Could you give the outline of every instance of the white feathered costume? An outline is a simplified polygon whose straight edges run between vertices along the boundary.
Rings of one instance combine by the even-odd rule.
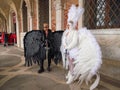
[[[68,69],[69,63],[69,58],[73,59],[74,61],[72,62],[74,66],[72,73],[69,69],[68,74],[66,77],[68,79],[66,83],[69,84],[76,80],[78,80],[78,81],[81,85],[83,81],[85,81],[87,85],[88,83],[95,74],[97,76],[95,82],[91,85],[90,90],[92,90],[98,85],[100,78],[98,71],[101,66],[102,62],[102,57],[100,48],[95,38],[91,33],[90,31],[85,28],[80,28],[79,30],[75,30],[75,28],[77,24],[77,22],[80,16],[84,11],[84,9],[79,7],[77,7],[74,5],[72,5],[68,13],[68,19],[69,31],[68,29],[63,33],[62,40],[61,50],[62,54],[63,62],[63,67],[67,69]],[[65,50],[67,50],[69,54],[67,56],[67,60],[65,60]]]

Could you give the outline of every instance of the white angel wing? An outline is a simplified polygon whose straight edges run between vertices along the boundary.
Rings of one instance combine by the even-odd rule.
[[[97,74],[98,71],[102,63],[102,57],[100,48],[96,40],[89,30],[85,29],[87,28],[83,28],[78,31],[79,33],[79,44],[78,48],[79,48],[77,59],[74,62],[75,66],[73,70],[74,74],[74,77],[73,75],[74,80],[79,79],[80,84],[85,80],[87,84],[90,80],[91,80],[92,76],[97,75],[98,77],[97,79],[98,79],[98,81],[97,84],[99,81],[99,77]],[[91,87],[93,88],[97,87],[95,86],[97,85],[93,86]]]

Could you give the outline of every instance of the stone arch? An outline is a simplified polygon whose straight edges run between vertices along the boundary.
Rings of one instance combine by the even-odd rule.
[[[3,10],[0,8],[0,12],[4,17],[6,20],[7,18]]]
[[[20,47],[23,48],[23,40],[25,33],[29,31],[30,30],[32,30],[32,16],[31,11],[32,13],[30,0],[21,0],[20,9],[20,15],[19,13],[20,17],[20,23],[21,27],[20,40],[21,44],[20,42]],[[26,4],[24,6],[27,6],[25,7],[27,11],[26,10],[27,14],[26,12],[27,17],[26,15],[26,21],[22,21],[24,20],[23,17],[23,13],[22,9],[23,11],[22,7],[23,8],[23,4]],[[24,27],[25,22],[27,23],[26,26],[28,27]],[[26,31],[24,31],[24,28],[26,28]]]
[[[21,0],[21,7],[20,5],[21,9],[22,20],[22,24],[24,23],[25,24],[24,22],[28,23],[27,24],[26,27],[27,25],[27,30],[24,31],[24,27],[22,29],[23,32],[28,32],[26,31],[32,30],[32,10],[31,6],[32,8],[30,1],[28,0]],[[23,8],[22,10],[24,2],[26,7],[26,13],[27,11],[26,15],[27,15],[26,19],[27,21],[23,21]],[[24,25],[21,25],[23,26],[24,26]],[[24,6],[24,8],[25,8],[25,7]],[[25,13],[24,12],[24,14],[25,14]]]
[[[7,24],[6,20],[7,22],[7,17],[3,10],[0,8],[0,17],[2,17],[2,30],[3,32],[7,32]]]
[[[31,6],[32,8],[32,6],[29,0],[21,0],[21,3],[20,8],[22,9],[23,2],[25,1],[28,11],[28,15],[31,15],[32,10]],[[32,2],[32,1],[31,0],[31,2]]]
[[[17,16],[16,18],[16,12],[14,10],[10,10],[9,15],[9,27],[10,33],[16,33],[16,20]]]
[[[18,12],[14,2],[11,0],[9,0],[8,3],[8,5],[10,5],[9,18],[9,24],[7,25],[10,25],[11,20],[10,22],[11,18],[11,13],[14,12],[16,16],[16,32],[15,32],[17,36],[17,45],[19,48],[20,44],[20,35],[19,24],[20,22],[18,20]],[[12,26],[9,26],[9,30],[11,27]]]
[[[6,20],[2,13],[0,13],[0,32],[7,32],[6,27]]]

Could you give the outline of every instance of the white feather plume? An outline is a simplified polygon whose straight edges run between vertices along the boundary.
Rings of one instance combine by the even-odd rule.
[[[77,7],[73,4],[70,8],[68,12],[68,18],[67,22],[69,23],[69,21],[73,21],[73,26],[75,27],[76,26],[79,19],[82,14],[83,14],[84,10],[83,8]]]

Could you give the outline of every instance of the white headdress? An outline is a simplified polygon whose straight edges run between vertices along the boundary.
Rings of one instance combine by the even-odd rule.
[[[73,4],[70,8],[68,12],[68,18],[67,23],[70,24],[68,23],[73,22],[73,27],[75,27],[76,26],[79,19],[82,14],[83,14],[84,10],[84,9],[78,6],[78,7]]]

